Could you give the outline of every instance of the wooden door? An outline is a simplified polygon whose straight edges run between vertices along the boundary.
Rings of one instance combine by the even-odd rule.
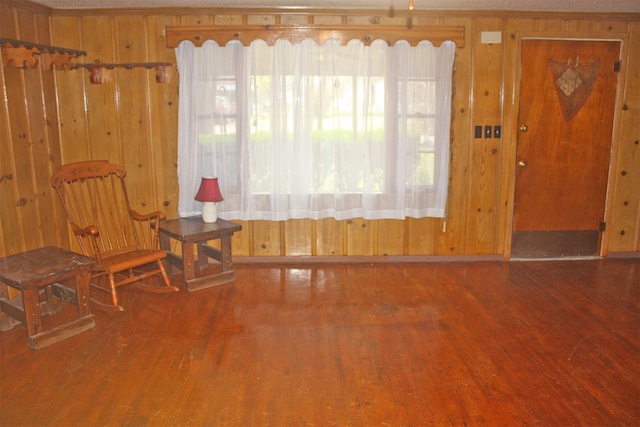
[[[601,230],[604,218],[620,51],[620,41],[545,40],[522,40],[520,95],[518,125],[517,160],[511,257],[544,257],[594,255],[598,253]]]

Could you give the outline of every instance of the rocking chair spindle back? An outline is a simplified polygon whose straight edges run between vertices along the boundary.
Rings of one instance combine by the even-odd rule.
[[[103,161],[88,161],[64,165],[51,177],[51,184],[56,190],[63,205],[73,232],[84,255],[94,257],[98,262],[92,278],[92,286],[111,293],[112,308],[119,310],[116,287],[134,282],[138,285],[155,292],[165,292],[178,291],[169,282],[162,261],[166,256],[166,252],[159,249],[158,230],[159,222],[166,217],[159,211],[144,215],[138,213],[131,208],[125,185],[126,170],[122,166]],[[164,286],[148,286],[140,281],[160,274]],[[103,287],[95,283],[103,276],[107,277],[109,284]],[[150,270],[147,265],[156,265]],[[103,305],[94,300],[99,307]]]

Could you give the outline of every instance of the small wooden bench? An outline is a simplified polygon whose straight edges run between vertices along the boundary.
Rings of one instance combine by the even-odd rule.
[[[90,271],[95,264],[95,260],[57,247],[49,246],[13,255],[0,259],[0,312],[4,313],[26,325],[29,345],[34,349],[38,349],[95,327],[94,316],[91,312],[89,291]],[[50,313],[56,310],[53,304],[60,300],[77,305],[77,318],[45,331],[43,327],[41,316],[40,291],[44,289]],[[8,299],[7,285],[21,291],[21,296],[12,301]],[[57,283],[74,278],[75,289]]]

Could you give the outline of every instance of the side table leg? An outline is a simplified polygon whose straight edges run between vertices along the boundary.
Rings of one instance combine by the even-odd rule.
[[[230,271],[232,267],[232,258],[231,239],[231,235],[221,236],[220,242],[221,248],[221,259],[222,271]]]
[[[206,241],[204,242],[198,242],[197,246],[198,250],[198,267],[201,271],[205,271],[208,267],[208,257],[205,252],[206,249],[202,249],[207,246],[207,242]]]
[[[164,250],[169,251],[170,249],[170,237],[167,235],[163,233],[159,233],[159,240],[160,248]]]
[[[195,278],[194,252],[194,243],[182,243],[183,270],[185,282]]]

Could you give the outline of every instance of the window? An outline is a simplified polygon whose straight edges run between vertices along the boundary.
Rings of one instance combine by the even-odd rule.
[[[389,47],[384,41],[375,41],[369,47],[355,40],[343,47],[332,39],[320,46],[309,39],[295,45],[281,39],[273,47],[259,40],[246,47],[231,41],[224,48],[209,40],[197,49],[189,42],[182,42],[177,49],[180,78],[179,149],[180,216],[197,215],[201,205],[192,199],[202,176],[217,176],[225,199],[219,206],[220,217],[227,219],[254,220],[285,220],[291,218],[362,218],[444,217],[448,185],[449,141],[452,72],[455,45],[449,41],[436,48],[426,41],[414,47],[403,41]]]

